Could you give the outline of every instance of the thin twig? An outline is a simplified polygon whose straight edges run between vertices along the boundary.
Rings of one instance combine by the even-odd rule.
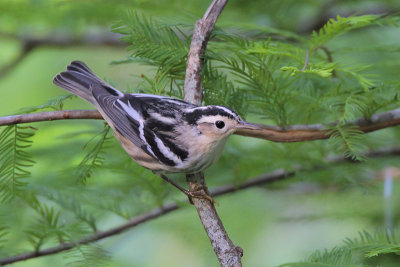
[[[21,62],[22,62],[33,48],[32,46],[25,44],[23,44],[19,53],[15,58],[0,68],[0,78],[5,76],[12,70]]]
[[[103,119],[100,113],[96,110],[62,110],[58,111],[54,111],[34,113],[17,115],[12,116],[0,117],[0,126],[34,122],[49,121],[57,120],[76,119]]]
[[[311,51],[307,50],[306,53],[304,64],[301,70],[301,71],[305,71],[307,67],[309,62],[310,52]]]
[[[203,97],[202,82],[201,75],[204,62],[204,56],[208,41],[217,19],[229,0],[214,0],[209,7],[202,19],[198,20],[195,25],[188,57],[185,80],[184,91],[184,100],[197,105],[201,105]],[[243,252],[241,248],[235,246],[229,237],[223,225],[213,204],[210,200],[203,198],[192,198],[192,202],[196,209],[221,266],[226,267],[238,267],[242,266],[241,259]],[[204,194],[208,194],[208,192],[203,173],[188,174],[186,177],[190,191],[199,191]]]
[[[209,7],[202,19],[198,20],[195,25],[188,57],[185,80],[184,91],[184,100],[200,106],[203,98],[201,79],[202,68],[204,63],[203,57],[207,46],[207,44],[217,19],[228,1],[229,0],[214,0]]]
[[[30,259],[59,253],[71,249],[75,246],[95,242],[121,233],[132,228],[178,209],[181,207],[174,203],[170,203],[160,208],[153,209],[151,211],[133,218],[126,223],[108,230],[95,233],[85,238],[72,242],[63,243],[57,246],[52,247],[34,252],[29,252],[6,258],[0,259],[0,265],[9,264]],[[294,176],[295,174],[303,169],[301,166],[296,168],[292,168],[292,171],[286,171],[282,169],[250,179],[243,183],[234,185],[233,184],[229,184],[218,187],[211,191],[211,196],[215,197],[254,187],[262,186]],[[364,155],[368,157],[400,156],[400,147],[395,147],[391,148],[386,148],[370,151]],[[350,160],[342,156],[327,159],[326,162],[330,164],[338,164]],[[322,166],[316,166],[307,169],[309,171],[318,170]]]
[[[327,58],[328,62],[333,63],[333,59],[331,51],[325,46],[322,46],[318,47],[318,48],[324,51],[327,56]],[[335,69],[333,69],[332,73],[332,77],[334,78],[338,77],[337,76]]]
[[[325,125],[335,126],[337,122],[326,124],[300,125],[292,125],[286,126],[284,130],[278,126],[274,126],[259,124],[260,128],[259,130],[240,130],[234,134],[262,139],[278,142],[296,142],[322,139],[326,139],[330,137],[329,132]],[[76,119],[103,119],[97,110],[67,110],[65,111],[59,111],[43,112],[28,114],[15,115],[15,116],[0,117],[0,126],[53,120]],[[370,119],[361,118],[348,122],[348,125],[358,126],[360,130],[366,133],[394,126],[400,125],[400,109],[396,109],[390,111],[373,115]]]
[[[30,45],[31,47],[46,46],[64,46],[85,45],[92,46],[96,45],[101,46],[113,46],[122,47],[126,44],[120,40],[120,35],[118,34],[107,31],[100,33],[94,33],[88,32],[83,34],[79,36],[72,35],[65,32],[59,32],[54,32],[46,36],[24,35],[20,35],[12,33],[4,32],[0,32],[0,37],[2,37],[17,40],[26,45]]]
[[[323,124],[305,125],[298,125],[288,126],[284,129],[277,126],[270,126],[259,124],[261,130],[241,130],[235,133],[244,136],[259,138],[277,142],[291,142],[308,141],[322,139],[328,139],[331,135],[328,129]],[[400,109],[396,109],[390,111],[373,115],[370,119],[360,118],[356,120],[348,122],[346,125],[351,125],[359,127],[360,130],[366,133],[394,126],[400,125]],[[336,126],[337,122],[327,124],[331,126]]]
[[[59,253],[73,248],[78,245],[88,244],[109,237],[114,236],[145,222],[149,221],[178,209],[182,206],[175,203],[171,203],[159,208],[154,209],[147,213],[138,216],[131,219],[126,223],[106,231],[97,232],[92,235],[74,242],[63,243],[57,246],[44,249],[39,251],[29,252],[6,258],[0,259],[0,265],[9,264],[30,259]],[[223,195],[237,191],[270,183],[283,179],[289,176],[293,176],[294,172],[287,172],[283,170],[279,170],[274,172],[251,179],[242,184],[236,185],[229,184],[224,186],[218,187],[210,193],[214,197]]]
[[[87,33],[80,36],[75,36],[65,33],[59,32],[53,33],[50,35],[42,37],[31,35],[19,35],[11,33],[4,32],[0,32],[0,36],[5,38],[17,40],[21,42],[21,50],[17,56],[11,61],[0,68],[0,78],[6,75],[15,68],[18,64],[22,62],[31,51],[39,47],[46,46],[66,47],[67,46],[77,46],[75,45],[86,46],[88,45],[93,46],[97,45],[100,46],[114,46],[121,47],[126,45],[123,42],[119,40],[120,35],[107,32],[97,34]]]
[[[148,221],[156,218],[160,216],[168,213],[179,208],[178,204],[173,203],[165,205],[161,208],[157,208],[147,213],[138,216],[133,218],[126,223],[114,228],[112,228],[106,231],[98,232],[88,237],[72,242],[63,243],[57,246],[48,248],[42,250],[25,253],[14,256],[7,258],[0,259],[0,265],[10,264],[16,262],[38,257],[55,254],[64,251],[71,249],[77,246],[90,243],[112,236],[119,234],[126,230]]]

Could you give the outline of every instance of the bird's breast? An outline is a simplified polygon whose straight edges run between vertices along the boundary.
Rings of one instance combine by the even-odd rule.
[[[197,143],[193,143],[189,148],[189,157],[190,161],[186,167],[189,171],[185,171],[192,173],[202,171],[209,167],[219,159],[223,150],[227,138],[214,142],[202,142],[199,139]]]

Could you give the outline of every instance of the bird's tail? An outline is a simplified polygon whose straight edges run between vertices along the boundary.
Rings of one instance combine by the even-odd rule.
[[[67,70],[56,75],[54,79],[53,78],[53,83],[61,88],[74,94],[93,104],[96,104],[96,101],[92,93],[91,87],[95,85],[100,85],[106,89],[111,93],[120,94],[120,92],[113,88],[94,74],[86,65],[86,64],[80,61],[73,61],[67,66]]]

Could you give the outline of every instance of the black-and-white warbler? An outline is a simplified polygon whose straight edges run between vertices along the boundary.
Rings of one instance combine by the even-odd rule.
[[[226,107],[220,106],[197,106],[175,98],[145,94],[125,94],[108,85],[93,73],[83,62],[73,61],[67,68],[65,72],[58,74],[53,81],[56,85],[80,97],[94,105],[114,131],[115,136],[129,155],[140,165],[151,170],[190,196],[189,192],[167,178],[164,173],[196,173],[204,170],[213,164],[220,156],[227,138],[239,128],[259,129],[256,125],[244,122],[236,112]]]

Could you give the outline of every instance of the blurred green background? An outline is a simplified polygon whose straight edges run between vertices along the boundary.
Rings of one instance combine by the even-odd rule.
[[[72,60],[83,60],[101,77],[122,90],[134,89],[144,83],[142,75],[153,75],[156,69],[136,63],[127,65],[114,65],[109,63],[124,59],[130,55],[125,44],[117,42],[119,36],[110,32],[111,25],[130,9],[171,22],[194,23],[206,10],[210,1],[196,0],[187,1],[179,0],[159,1],[141,0],[1,0],[0,5],[0,116],[19,114],[23,108],[40,105],[66,93],[52,84],[52,78]],[[276,266],[288,262],[301,261],[315,250],[340,246],[345,238],[357,237],[358,232],[365,229],[372,232],[385,225],[385,215],[396,227],[399,219],[399,184],[395,181],[390,205],[383,197],[382,169],[399,165],[398,157],[373,158],[363,163],[344,163],[324,166],[317,171],[305,171],[288,180],[265,187],[253,188],[218,198],[220,205],[217,209],[232,240],[244,250],[243,266]],[[184,203],[182,209],[135,228],[127,232],[98,242],[111,257],[103,262],[103,266],[218,266],[216,258],[194,208]],[[256,1],[232,0],[227,5],[218,22],[217,26],[232,29],[276,28],[306,36],[323,25],[329,18],[354,14],[378,14],[400,10],[399,1],[338,1],[286,0]],[[151,193],[154,186],[164,202],[183,198],[171,189],[132,162],[123,153],[114,140],[110,139],[111,150],[104,155],[106,164],[117,161],[131,169],[134,177],[105,168],[96,169],[83,188],[71,192],[69,196],[83,202],[96,215],[98,228],[104,230],[126,221],[104,203],[103,208],[93,207],[96,201],[124,203],[128,217],[157,205]],[[92,137],[103,129],[103,122],[83,120],[47,122],[33,124],[37,129],[31,151],[36,162],[29,182],[31,187],[40,192],[41,185],[52,185],[63,193],[63,187],[74,183],[73,178],[63,176],[63,171],[77,165],[83,158]],[[291,168],[297,162],[303,163],[300,156],[291,155],[291,151],[304,151],[325,146],[328,141],[317,141],[310,144],[277,144],[265,141],[232,136],[221,160],[205,173],[210,187],[238,181],[284,167]],[[341,36],[330,44],[334,51],[344,51],[335,58],[339,60],[352,60],[362,64],[375,64],[372,71],[383,80],[398,79],[400,64],[399,48],[400,34],[399,27],[371,27]],[[9,238],[13,254],[31,250],[23,238],[24,232],[35,219],[33,212],[17,203],[0,206],[0,215],[5,221],[14,223]],[[399,145],[400,130],[395,128],[369,134],[367,138],[372,147],[394,147]],[[76,265],[86,265],[74,261],[74,255],[63,253],[15,264],[15,266],[62,266],[71,262]],[[67,38],[67,44],[39,44],[21,56],[24,49],[24,40],[54,38]],[[397,45],[397,50],[356,53],[350,47]],[[88,104],[78,98],[65,102],[65,109],[92,108]],[[91,37],[112,40],[112,45],[92,44]],[[125,195],[119,195],[118,190],[125,190]]]

